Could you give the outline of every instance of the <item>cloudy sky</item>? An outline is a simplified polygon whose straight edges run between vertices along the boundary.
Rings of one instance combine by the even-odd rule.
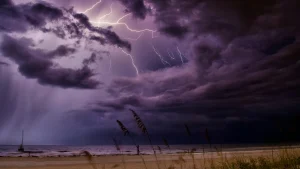
[[[300,61],[299,24],[297,16],[300,16],[298,0],[246,0],[242,1],[236,0],[221,1],[217,0],[104,0],[47,0],[43,1],[21,0],[0,0],[0,144],[19,144],[21,131],[25,129],[25,144],[111,144],[111,137],[117,136],[122,137],[116,122],[117,119],[122,121],[142,143],[144,140],[133,119],[132,115],[128,109],[132,108],[141,116],[155,142],[160,143],[161,137],[166,137],[172,144],[187,143],[184,125],[188,123],[196,144],[205,142],[204,132],[207,127],[214,142],[223,143],[253,143],[275,141],[299,141],[299,128],[300,88]]]

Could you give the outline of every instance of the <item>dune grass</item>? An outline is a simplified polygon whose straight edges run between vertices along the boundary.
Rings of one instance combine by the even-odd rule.
[[[214,152],[213,155],[207,154],[206,153],[205,162],[201,154],[197,153],[193,153],[193,156],[198,157],[193,160],[191,156],[190,152],[181,153],[177,155],[172,155],[171,154],[172,158],[167,158],[171,155],[166,155],[160,154],[158,157],[158,162],[154,161],[151,162],[147,160],[147,169],[158,169],[157,163],[161,168],[172,169],[235,169],[300,169],[300,149],[285,149],[280,149],[282,150],[275,149],[273,154],[270,149],[269,151],[262,153],[249,153],[241,154],[241,152],[234,154],[236,153],[221,152],[221,154]],[[128,165],[127,169],[133,169],[130,167],[135,166],[134,169],[146,169],[142,164],[142,160],[140,163],[134,164],[129,161],[125,164],[121,160],[120,163],[108,165],[103,168],[108,168],[125,169],[123,165]],[[89,153],[86,153],[91,166],[93,169],[97,169],[95,162]],[[148,158],[151,156],[145,157]]]
[[[214,164],[211,168],[212,169],[299,169],[300,167],[300,152],[299,150],[285,149],[283,150],[282,150],[274,156],[274,155],[263,156],[253,157],[242,157],[244,156],[237,157],[230,159],[226,159],[222,162],[218,164]]]
[[[277,153],[272,153],[270,152],[266,154],[258,155],[254,156],[250,155],[247,156],[243,155],[237,155],[233,157],[226,157],[226,154],[222,154],[217,157],[211,158],[206,158],[206,163],[203,163],[205,159],[199,159],[195,163],[194,160],[190,160],[190,163],[187,162],[188,157],[184,156],[179,156],[178,160],[173,162],[174,163],[170,165],[169,169],[177,169],[175,168],[184,169],[195,169],[193,168],[202,169],[259,169],[300,169],[300,150],[292,149],[284,149],[275,152]]]
[[[300,149],[294,149],[287,147],[278,147],[274,148],[267,153],[260,153],[253,155],[240,155],[240,153],[236,153],[236,155],[232,155],[232,152],[229,157],[227,152],[223,152],[222,148],[212,147],[211,138],[209,134],[208,129],[205,130],[205,138],[209,145],[210,152],[205,152],[203,147],[202,153],[196,153],[196,149],[192,149],[174,156],[177,159],[167,159],[164,157],[169,156],[162,153],[163,149],[159,146],[157,146],[160,153],[160,159],[157,155],[152,143],[150,136],[146,127],[139,116],[136,113],[136,112],[130,109],[138,126],[138,128],[142,130],[142,133],[146,135],[152,148],[155,158],[155,165],[147,166],[143,156],[140,155],[144,167],[139,169],[162,169],[160,168],[169,169],[236,169],[300,169]],[[132,139],[135,146],[139,146],[138,145],[128,130],[121,121],[117,120],[117,124],[118,123],[125,136],[128,135]],[[190,129],[186,123],[184,126],[189,137],[190,143],[192,143],[192,134]],[[163,138],[163,142],[166,147],[170,150],[170,146],[166,138]],[[89,152],[85,152],[86,155],[91,164],[93,164],[92,158]],[[126,168],[125,160],[122,160],[123,163],[113,167],[114,168],[121,167]],[[199,158],[195,159],[196,154]],[[215,152],[212,151],[214,148]],[[95,169],[94,164],[93,167]]]

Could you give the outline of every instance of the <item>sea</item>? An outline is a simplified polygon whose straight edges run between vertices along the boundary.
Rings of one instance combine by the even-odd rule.
[[[83,151],[87,151],[94,156],[117,155],[125,154],[129,155],[133,155],[137,153],[136,147],[131,145],[125,145],[120,147],[120,150],[117,150],[115,146],[111,145],[83,146],[73,146],[51,145],[32,145],[24,146],[25,152],[18,152],[18,146],[6,145],[2,145],[0,148],[0,157],[69,157],[80,156],[84,155]],[[285,146],[278,145],[274,146],[266,145],[239,145],[235,145],[229,144],[231,145],[170,145],[170,148],[164,145],[158,145],[153,146],[147,145],[140,145],[140,154],[153,154],[153,148],[157,153],[164,154],[173,154],[182,153],[194,150],[194,153],[203,153],[203,149],[205,152],[216,151],[221,151],[225,152],[232,151],[246,151],[263,150],[283,148]],[[300,146],[294,145],[291,147],[299,148]]]

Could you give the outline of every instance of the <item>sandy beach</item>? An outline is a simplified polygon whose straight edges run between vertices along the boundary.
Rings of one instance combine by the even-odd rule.
[[[85,156],[77,157],[4,157],[0,158],[0,168],[3,169],[92,169],[117,168],[124,169],[123,161],[124,161],[127,169],[142,169],[146,168],[142,161],[142,157],[143,158],[148,169],[158,169],[154,155],[145,155],[141,156],[135,155],[124,155],[112,156],[108,155],[106,156],[93,156],[91,159]],[[199,168],[203,166],[204,162],[209,163],[212,158],[215,162],[221,160],[225,158],[230,159],[237,157],[252,156],[250,157],[267,156],[272,156],[272,150],[256,150],[254,151],[245,151],[223,152],[221,157],[220,153],[206,153],[203,157],[203,153],[198,153],[194,154],[194,159],[195,163]],[[181,155],[183,154],[171,154],[169,155],[157,155],[158,160],[160,168],[168,168],[169,166],[173,166],[176,168],[190,168],[193,164],[193,160],[190,154]],[[281,150],[273,150],[273,154],[277,154]]]

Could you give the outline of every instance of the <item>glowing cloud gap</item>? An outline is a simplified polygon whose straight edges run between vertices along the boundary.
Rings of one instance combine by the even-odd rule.
[[[158,55],[160,59],[163,64],[164,65],[168,64],[170,67],[171,65],[169,62],[165,61],[161,54],[158,52],[154,46],[153,44],[152,47],[154,51],[157,55],[157,57]]]
[[[99,0],[99,1],[94,4],[94,5],[83,12],[81,13],[85,14],[90,11],[94,9],[96,6],[102,2],[102,0]]]
[[[139,71],[135,63],[132,55],[126,52],[121,48],[120,48],[122,52],[131,58],[131,60],[132,64],[136,71],[136,74],[139,75]]]

